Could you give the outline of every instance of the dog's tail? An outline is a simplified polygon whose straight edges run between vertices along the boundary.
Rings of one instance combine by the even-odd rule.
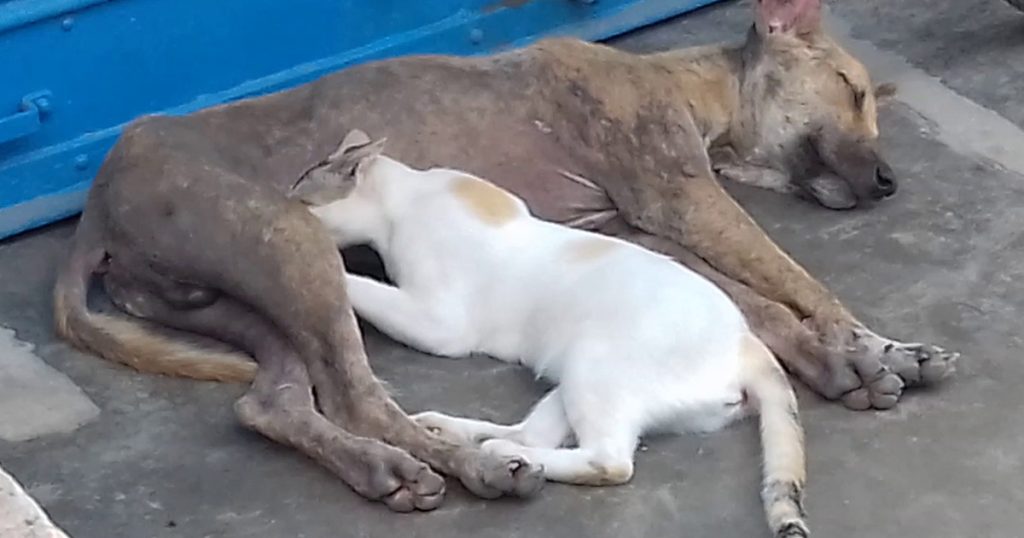
[[[107,255],[102,243],[102,228],[87,208],[80,221],[69,260],[59,272],[54,291],[54,322],[57,335],[78,348],[144,372],[206,380],[230,382],[247,382],[254,377],[257,365],[244,354],[206,349],[196,344],[162,335],[141,319],[89,311],[87,303],[88,289],[92,276]]]
[[[760,427],[763,450],[763,481],[762,498],[769,526],[776,538],[805,538],[809,535],[803,504],[803,492],[806,476],[806,470],[803,432],[799,419],[796,397],[786,375],[769,349],[752,333],[743,338],[742,348],[744,384],[748,395],[760,411]]]

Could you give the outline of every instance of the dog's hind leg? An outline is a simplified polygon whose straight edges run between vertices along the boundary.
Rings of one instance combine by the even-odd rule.
[[[252,354],[260,365],[251,388],[236,402],[235,409],[243,424],[280,443],[291,446],[322,464],[340,477],[356,491],[369,499],[380,500],[396,511],[429,510],[439,506],[445,490],[443,479],[406,452],[373,439],[357,436],[330,422],[316,410],[310,381],[304,365],[291,346],[270,323],[241,303],[222,296],[207,306],[182,309],[148,288],[154,281],[143,284],[114,269],[103,279],[108,294],[117,306],[136,315],[176,329],[202,335],[229,343]]]
[[[119,240],[111,249],[111,258],[127,252],[142,252],[165,275],[177,282],[202,283],[246,304],[280,331],[302,360],[315,391],[317,405],[328,419],[360,437],[375,439],[406,451],[442,473],[454,475],[472,492],[487,499],[506,495],[527,496],[535,493],[545,484],[540,471],[521,459],[500,457],[444,441],[420,426],[395,403],[371,369],[344,287],[342,258],[327,231],[305,207],[225,171],[218,175],[201,175],[199,179],[164,179],[161,190],[153,190],[151,177],[112,184],[107,203],[118,210],[112,218]],[[159,148],[147,154],[147,166],[159,157]],[[203,237],[201,247],[179,239]],[[207,173],[190,166],[189,172]]]
[[[122,143],[111,150],[104,168],[118,174],[119,181],[101,184],[92,192],[109,210],[108,229],[117,240],[108,251],[112,258],[135,253],[148,259],[150,266],[177,282],[196,283],[228,295],[265,317],[292,346],[305,366],[316,395],[317,404],[327,419],[357,435],[377,439],[405,450],[442,473],[456,476],[473,492],[484,497],[533,494],[543,483],[543,477],[525,461],[486,454],[478,449],[448,443],[415,423],[395,402],[372,372],[345,288],[342,259],[331,237],[309,209],[267,186],[241,177],[210,156],[207,166],[197,166],[193,159],[181,157],[202,150],[196,133],[171,118],[157,118],[126,129]]]

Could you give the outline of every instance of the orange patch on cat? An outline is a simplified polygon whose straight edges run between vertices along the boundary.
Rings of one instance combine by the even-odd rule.
[[[567,254],[570,261],[577,262],[584,262],[594,260],[603,256],[610,252],[613,248],[617,246],[613,241],[605,239],[592,237],[589,237],[584,239],[572,242],[568,247]]]
[[[487,182],[468,176],[464,176],[455,180],[451,188],[454,195],[460,201],[480,220],[486,224],[497,227],[508,223],[516,218],[520,211],[513,197],[501,189]]]

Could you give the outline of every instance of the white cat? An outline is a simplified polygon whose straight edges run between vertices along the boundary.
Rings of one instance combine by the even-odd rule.
[[[481,443],[484,450],[518,455],[543,466],[547,479],[574,484],[609,485],[629,482],[640,435],[657,430],[714,431],[759,408],[764,459],[764,501],[768,522],[777,537],[808,536],[802,504],[805,469],[803,438],[795,397],[786,377],[767,347],[751,333],[737,306],[713,284],[670,259],[621,240],[553,224],[533,217],[521,199],[479,178],[450,169],[416,170],[380,154],[384,140],[373,142],[363,133],[354,130],[328,160],[302,175],[291,194],[306,203],[330,231],[340,247],[369,243],[380,255],[397,288],[356,274],[347,276],[347,290],[356,313],[394,339],[435,355],[457,357],[480,352],[504,361],[522,363],[557,384],[521,423],[509,426],[429,412],[416,415],[418,421],[435,432],[462,443]]]

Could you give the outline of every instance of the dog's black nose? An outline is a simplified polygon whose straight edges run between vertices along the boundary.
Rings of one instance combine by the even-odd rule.
[[[893,195],[897,190],[897,184],[893,176],[892,170],[887,166],[881,165],[875,168],[875,194],[877,199],[882,199]]]

